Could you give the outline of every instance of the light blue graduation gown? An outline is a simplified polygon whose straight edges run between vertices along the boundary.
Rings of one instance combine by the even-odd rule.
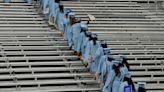
[[[101,92],[111,92],[111,89],[113,85],[113,82],[115,78],[115,74],[114,70],[110,70],[112,71],[109,73],[108,72],[107,78],[105,84],[103,88],[103,91]],[[113,91],[112,90],[112,92],[113,92]]]
[[[115,76],[112,87],[112,92],[119,92],[119,89],[120,85],[124,78],[124,76],[121,72],[118,76]]]
[[[64,17],[63,21],[64,29],[64,40],[68,40],[67,35],[67,25],[69,24],[69,20],[68,19]]]
[[[83,39],[86,37],[84,32],[81,32],[78,38],[77,51],[79,54],[80,52],[83,53],[82,46],[81,46],[83,43]]]
[[[77,44],[78,46],[78,39],[80,36],[81,27],[81,23],[77,23],[72,26],[72,30],[73,38],[72,36],[73,44],[73,50],[76,51],[77,51],[77,46],[78,48]]]
[[[58,10],[57,17],[57,23],[58,29],[60,32],[64,32],[64,21],[65,23],[64,18],[64,13],[63,13]]]

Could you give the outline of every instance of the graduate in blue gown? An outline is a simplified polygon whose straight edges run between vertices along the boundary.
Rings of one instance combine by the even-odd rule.
[[[50,9],[51,7],[50,11],[49,15],[48,13],[49,19],[53,24],[55,29],[57,29],[57,18],[58,12],[57,12],[59,9],[59,4],[60,0],[55,0],[55,2],[50,5]]]
[[[109,71],[107,71],[107,72],[107,76],[105,84],[103,88],[103,92],[118,92],[118,89],[121,83],[120,84],[120,79],[121,81],[123,77],[121,73],[120,74],[120,70],[119,61],[115,60],[112,60],[112,65],[113,63],[112,68],[111,66]],[[106,69],[108,70],[110,68]]]
[[[67,28],[70,23],[69,20],[69,16],[68,18],[69,13],[73,12],[69,9],[65,9],[64,12],[64,23],[63,21],[64,25],[64,40],[68,40],[67,35]]]
[[[73,31],[72,27],[76,22],[76,18],[75,13],[71,12],[72,13],[69,13],[68,17],[69,15],[69,25],[68,23],[67,27],[66,31],[67,29],[67,33],[68,43],[71,50],[73,46],[73,39],[72,38],[73,36],[72,29]]]
[[[91,32],[86,32],[86,35],[84,36],[87,36],[82,39],[83,41],[82,46],[81,44],[82,48],[81,46],[82,52],[82,56],[83,62],[86,68],[87,66],[88,68],[88,61],[90,60],[88,60],[90,53],[90,45],[91,47],[90,43],[91,39],[92,41]]]
[[[76,23],[72,25],[72,30],[73,38],[72,36],[73,46],[74,54],[77,54],[77,49],[78,45],[77,47],[78,43],[78,39],[80,35],[81,29],[81,22],[80,18],[76,17]]]
[[[88,27],[86,23],[81,23],[81,29],[80,34],[77,40],[78,40],[77,47],[76,52],[77,50],[77,53],[80,57],[80,52],[82,56],[83,55],[82,52],[83,54],[82,46],[84,37],[85,39],[86,37],[86,32],[88,29]]]
[[[90,54],[88,58],[89,60],[88,64],[89,64],[90,72],[94,74],[97,71],[97,68],[98,66],[97,67],[99,61],[98,60],[99,60],[99,52],[97,52],[99,47],[100,48],[100,45],[99,42],[97,41],[97,34],[92,33],[92,40],[91,40],[89,45],[90,45]],[[88,50],[89,51],[89,50]],[[96,52],[97,52],[97,53]]]
[[[63,5],[59,5],[59,9],[57,11],[57,27],[59,31],[60,31],[62,36],[63,36],[64,32],[64,21],[65,23],[64,18],[64,10]]]

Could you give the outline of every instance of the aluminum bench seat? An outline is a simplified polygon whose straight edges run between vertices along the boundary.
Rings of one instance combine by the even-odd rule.
[[[30,73],[45,72],[63,72],[78,71],[88,71],[88,69],[83,66],[79,67],[81,66],[76,66],[78,67],[46,67],[36,68],[38,67],[34,68],[36,67],[26,68],[16,68],[6,69],[8,68],[4,69],[6,68],[2,69],[4,68],[0,69],[2,71],[0,73],[13,73],[11,72],[18,73]],[[2,83],[1,85],[3,85]]]
[[[0,49],[4,51],[15,50],[15,51],[18,50],[24,50],[28,51],[29,50],[69,50],[69,46],[52,46],[46,45],[44,46],[0,46]]]
[[[147,71],[149,72],[141,71],[133,71],[129,73],[133,76],[143,76],[147,75],[152,77],[156,75],[156,76],[159,75],[164,75],[163,71],[154,71],[156,72],[152,71]]]
[[[133,27],[133,28],[137,27],[144,28],[163,28],[164,26],[164,25],[152,24],[113,24],[109,25],[108,23],[108,25],[102,24],[104,25],[98,24],[90,24],[89,27],[91,27],[98,28],[96,27],[100,28],[98,27],[104,27],[109,28],[107,27],[112,28],[112,27],[121,28],[129,28]]]
[[[76,59],[77,61],[78,57],[79,56],[75,56],[71,55],[72,56],[35,56],[21,57],[0,57],[0,61],[5,61],[6,60],[10,61],[19,60],[57,60],[70,59],[75,60]]]
[[[45,24],[45,21],[27,21],[29,20],[25,21],[22,21],[10,20],[11,21],[7,20],[9,21],[3,20],[5,21],[0,21],[0,24],[6,24],[4,23],[9,24],[7,23],[14,24]]]
[[[137,64],[141,66],[148,65],[162,65],[164,62],[164,60],[136,60],[138,61],[132,60],[128,60],[128,62],[131,66],[131,64]],[[136,66],[137,66],[138,65],[136,65]]]
[[[57,61],[50,62],[48,61],[42,61],[28,62],[16,62],[13,61],[6,63],[7,62],[1,63],[0,64],[1,67],[6,66],[34,66],[47,65],[70,65],[68,66],[77,65],[82,65],[82,62],[80,61],[63,61],[65,62]]]
[[[15,27],[17,26],[11,28],[9,27],[5,28],[7,27],[1,27],[0,31],[49,31],[51,29],[47,27],[48,28],[44,27],[46,28],[40,27],[41,28],[31,27],[32,28],[28,27]]]
[[[0,8],[6,8],[11,9],[9,8],[14,9],[21,9],[19,8],[24,9],[33,9],[35,7],[33,6],[10,6],[2,5],[4,6],[0,5]]]
[[[149,71],[147,72],[154,70],[152,69],[157,69],[163,71],[164,70],[164,66],[162,65],[155,65],[157,66],[151,65],[146,65],[148,66],[144,65],[146,66],[134,66],[130,67],[131,71],[136,70],[141,70],[146,72]]]
[[[5,12],[7,11],[3,12],[5,11],[0,11],[0,14],[11,14],[16,15],[14,14],[25,15],[35,15],[39,13],[36,12],[15,12],[17,11],[13,12]]]
[[[9,17],[14,18],[20,18],[18,17],[27,18],[37,18],[35,17],[40,18],[42,18],[38,15],[18,15],[20,14],[14,15],[10,15],[2,14],[1,13],[0,18],[5,18],[3,17],[7,18],[11,18]]]
[[[159,82],[164,80],[164,78],[162,77],[156,77],[150,78],[144,77],[146,78],[142,77],[144,78],[133,78],[133,81],[136,82],[141,81],[146,82],[157,82],[153,84],[155,84],[159,83]],[[150,83],[146,83],[148,84]]]
[[[15,83],[13,82],[4,82],[1,84],[0,85],[1,86],[15,86],[20,85],[18,86],[29,85],[34,85],[39,86],[47,84],[71,84],[75,83],[73,84],[78,83],[95,83],[95,81],[93,80],[84,80],[86,79],[82,80],[78,80],[68,79],[64,79],[62,80],[48,80],[34,81],[20,81]]]
[[[42,45],[52,45],[50,46],[54,45],[58,45],[57,44],[59,45],[57,46],[62,45],[66,46],[67,44],[67,42],[65,41],[10,41],[12,42],[8,41],[10,42],[0,42],[0,44],[3,46],[7,46],[5,45],[10,46],[19,46],[24,45],[28,46],[35,45],[37,46]]]
[[[152,59],[156,60],[157,59],[164,59],[163,55],[159,54],[155,55],[125,55],[127,59],[139,60],[146,59],[152,60]],[[115,57],[118,55],[113,55]]]
[[[9,40],[14,41],[15,40],[19,40],[17,41],[21,40],[30,41],[28,40],[33,41],[33,40],[36,41],[34,40],[41,41],[47,41],[59,39],[57,40],[63,40],[63,38],[59,36],[60,37],[55,37],[51,36],[47,37],[42,36],[38,37],[37,36],[35,37],[19,37],[9,36],[3,37],[5,36],[1,37],[0,35],[0,41],[4,40],[3,41],[7,40],[5,41]]]
[[[90,26],[89,30],[100,31],[100,30],[109,31],[164,31],[164,29],[162,28],[148,28],[150,27],[146,28],[111,28],[97,27],[96,28],[94,27],[91,28]]]
[[[18,9],[20,8],[16,9],[9,8],[11,9],[5,8],[0,8],[1,11],[32,11],[30,12],[35,11],[37,11],[37,9],[20,9],[22,8]]]
[[[111,6],[118,7],[140,7],[140,5],[132,4],[123,4],[125,3],[119,4],[112,3],[106,4],[79,4],[75,3],[77,4],[64,4],[65,7],[70,7],[68,6],[73,7],[71,6],[78,7],[95,7],[93,6],[98,7],[108,7],[106,6],[113,7]]]
[[[49,26],[45,24],[27,24],[29,25],[25,24],[0,24],[0,27],[47,27]],[[25,28],[23,28],[23,29],[24,29]]]
[[[153,54],[151,55],[156,54],[154,55],[159,54],[164,54],[164,50],[112,50],[112,52],[111,50],[112,54],[124,54],[129,55],[142,54],[146,55]]]
[[[37,88],[39,87],[35,88],[21,88],[15,89],[11,88],[7,89],[2,89],[2,91],[8,92],[12,92],[10,91],[15,92],[66,92],[64,91],[70,92],[85,91],[89,91],[100,92],[101,89],[97,87],[91,86],[86,87],[84,86],[85,87],[73,86],[50,86],[46,87],[41,87]]]
[[[53,31],[42,31],[38,32],[40,31],[36,32],[31,31],[29,32],[22,32],[24,31],[20,32],[14,31],[13,32],[9,32],[5,31],[4,33],[4,31],[0,31],[0,36],[25,36],[23,35],[29,36],[29,37],[34,35],[34,36],[38,35],[36,36],[41,36],[46,35],[44,36],[51,35],[51,36],[55,35],[53,36],[58,35],[61,33],[57,31],[55,31],[51,32]],[[47,29],[48,29],[48,28],[47,27]]]
[[[40,21],[44,19],[42,18],[1,18],[0,22],[1,21],[12,21],[10,20],[15,21],[19,21],[17,20],[22,21]]]
[[[55,78],[66,77],[64,78],[71,77],[75,77],[79,76],[84,77],[89,77],[93,76],[89,73],[47,73],[45,74],[17,74],[13,76],[9,75],[4,75],[0,76],[1,81],[2,80],[7,79],[15,79],[13,78],[22,79],[35,78],[36,80],[40,78]]]
[[[34,55],[34,56],[38,55],[36,56],[43,55],[68,55],[73,54],[73,51],[8,51],[2,52],[1,50],[0,55],[12,56],[11,55],[17,56],[16,55],[20,56],[19,55],[27,56],[31,55],[30,56]],[[43,50],[44,50],[44,49],[43,48]]]
[[[137,21],[139,22],[135,21],[136,22],[130,21],[121,21],[117,20],[119,21],[93,21],[89,22],[92,23],[88,25],[92,25],[96,24],[94,25],[99,24],[99,25],[102,24],[100,25],[114,24],[157,24],[161,25],[164,24],[164,22],[162,21],[149,21],[151,22],[143,21]]]

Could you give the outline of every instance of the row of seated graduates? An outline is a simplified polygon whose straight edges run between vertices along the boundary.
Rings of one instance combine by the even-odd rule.
[[[64,9],[64,7],[59,0],[48,0],[38,0],[37,4],[38,3],[40,8],[43,12],[44,15],[45,13],[45,19],[46,17],[49,24],[54,26],[55,30],[57,29],[60,32],[64,39],[68,41],[68,44],[70,48],[74,51],[74,54],[79,56],[79,57],[83,62],[84,66],[88,68],[89,72],[93,74],[93,78],[98,81],[102,90],[102,92],[145,92],[144,86],[142,85],[139,86],[134,84],[131,78],[131,76],[129,72],[130,68],[126,58],[122,55],[120,55],[116,58],[112,57],[111,49],[107,47],[106,41],[102,40],[98,41],[98,37],[97,34],[91,32],[88,28],[89,21],[87,22],[82,22],[80,18],[70,9]]]

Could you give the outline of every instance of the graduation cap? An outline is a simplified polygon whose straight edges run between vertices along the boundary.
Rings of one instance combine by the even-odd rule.
[[[91,37],[92,36],[94,38],[98,37],[97,36],[97,34],[96,33],[92,33]]]
[[[105,40],[100,40],[100,44],[106,44]]]
[[[76,17],[75,13],[71,12],[70,14],[69,12],[69,18],[76,18]]]
[[[73,11],[70,9],[65,9],[64,12],[65,15],[70,13],[71,12]]]
[[[87,16],[88,16],[90,21],[94,21],[96,19],[95,16],[91,15],[92,14],[87,14]]]
[[[111,55],[111,48],[104,48],[103,50],[105,55]],[[112,58],[113,58],[113,57],[112,56]]]
[[[127,68],[124,68],[122,71],[123,75],[125,75],[125,77],[129,77],[127,78],[131,77]]]
[[[92,34],[92,33],[87,31],[86,33],[88,36]]]
[[[85,30],[89,29],[88,28],[87,24],[83,23],[81,23],[81,29]]]
[[[113,62],[113,65],[118,66],[119,65],[119,61],[115,60],[111,61]]]

